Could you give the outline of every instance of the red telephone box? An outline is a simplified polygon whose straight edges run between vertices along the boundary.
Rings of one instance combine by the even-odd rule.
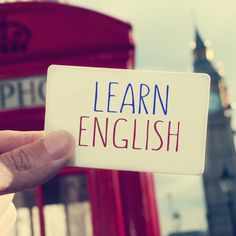
[[[0,129],[31,130],[42,130],[44,126],[44,115],[45,87],[47,67],[51,64],[76,65],[85,66],[118,68],[134,68],[134,44],[132,36],[132,28],[130,24],[96,12],[81,8],[54,3],[23,2],[21,3],[12,3],[0,4]],[[40,230],[40,236],[58,235],[52,225],[60,229],[60,235],[129,236],[160,236],[160,231],[155,196],[153,178],[151,174],[134,172],[101,170],[81,168],[71,168],[67,167],[54,178],[44,185],[22,193],[16,202],[20,206],[25,206],[29,208],[29,218],[28,235],[37,235],[36,231]],[[53,208],[57,209],[53,215]],[[88,222],[92,222],[90,226]]]

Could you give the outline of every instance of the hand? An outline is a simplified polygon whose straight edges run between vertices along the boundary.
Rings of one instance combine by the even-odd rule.
[[[28,132],[6,131],[0,131],[0,195],[6,194],[8,195],[0,196],[0,235],[7,235],[14,224],[16,219],[16,211],[12,202],[13,194],[9,194],[29,188],[33,187],[46,181],[53,176],[67,163],[71,160],[74,154],[75,144],[72,136],[68,132],[62,131],[56,131],[44,137],[43,132]]]

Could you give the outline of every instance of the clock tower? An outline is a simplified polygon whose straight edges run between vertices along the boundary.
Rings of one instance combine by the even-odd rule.
[[[193,44],[194,64],[193,62],[194,72],[201,72],[209,74],[211,78],[211,84],[209,110],[206,155],[205,172],[203,176],[203,182],[205,193],[207,212],[207,218],[210,236],[236,236],[236,168],[235,149],[233,139],[233,135],[231,127],[230,104],[226,87],[220,72],[213,65],[211,61],[213,58],[213,53],[210,49],[208,44],[202,40],[198,30],[195,30],[195,41]]]

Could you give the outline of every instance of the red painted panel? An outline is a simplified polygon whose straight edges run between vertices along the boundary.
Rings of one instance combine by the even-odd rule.
[[[146,223],[147,229],[147,235],[153,236],[155,235],[156,236],[161,235],[161,230],[159,224],[159,219],[157,213],[157,204],[154,183],[154,178],[152,174],[148,173],[140,173],[140,180],[142,192],[143,199],[143,203],[144,215]]]
[[[100,61],[107,61],[108,63],[112,56],[113,52],[118,54],[123,51],[127,52],[133,48],[133,44],[130,31],[131,27],[129,24],[93,11],[67,5],[52,3],[29,2],[27,3],[22,2],[20,3],[14,3],[0,4],[0,18],[1,34],[4,39],[0,43],[0,65],[5,65],[1,74],[5,74],[5,71],[13,64],[24,64],[26,63],[33,64],[41,62],[42,64],[47,66],[45,60],[50,64],[56,59],[65,61],[69,58],[74,58],[69,61],[77,61],[76,58],[84,58],[87,66],[95,61],[95,65]],[[45,66],[42,71],[45,73]],[[95,56],[99,54],[99,59]],[[125,59],[121,61],[127,62]]]
[[[125,236],[124,226],[125,222],[124,221],[121,203],[120,194],[119,182],[118,175],[117,171],[95,170],[91,170],[89,173],[89,178],[90,182],[89,186],[91,199],[91,205],[93,213],[94,213],[93,218],[94,235],[99,236]]]
[[[43,187],[39,186],[35,188],[36,200],[36,204],[38,208],[39,214],[39,218],[40,232],[40,236],[46,236],[45,225],[44,215],[43,206],[44,206],[43,203],[43,197],[42,188]]]

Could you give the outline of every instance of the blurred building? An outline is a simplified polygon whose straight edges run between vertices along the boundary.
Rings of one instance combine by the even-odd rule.
[[[208,128],[207,141],[205,171],[203,178],[203,181],[205,192],[207,211],[207,217],[209,229],[209,234],[212,236],[236,236],[236,173],[235,150],[233,138],[233,133],[231,127],[230,104],[228,97],[227,90],[222,77],[220,71],[215,68],[211,61],[213,54],[208,44],[204,42],[197,29],[195,32],[195,42],[193,46],[194,62],[194,72],[203,72],[209,74],[211,78],[210,103],[209,105]],[[200,90],[198,94],[202,94]]]
[[[187,232],[183,232],[173,233],[169,234],[169,236],[207,236],[207,233],[206,232],[198,231],[185,231]]]

